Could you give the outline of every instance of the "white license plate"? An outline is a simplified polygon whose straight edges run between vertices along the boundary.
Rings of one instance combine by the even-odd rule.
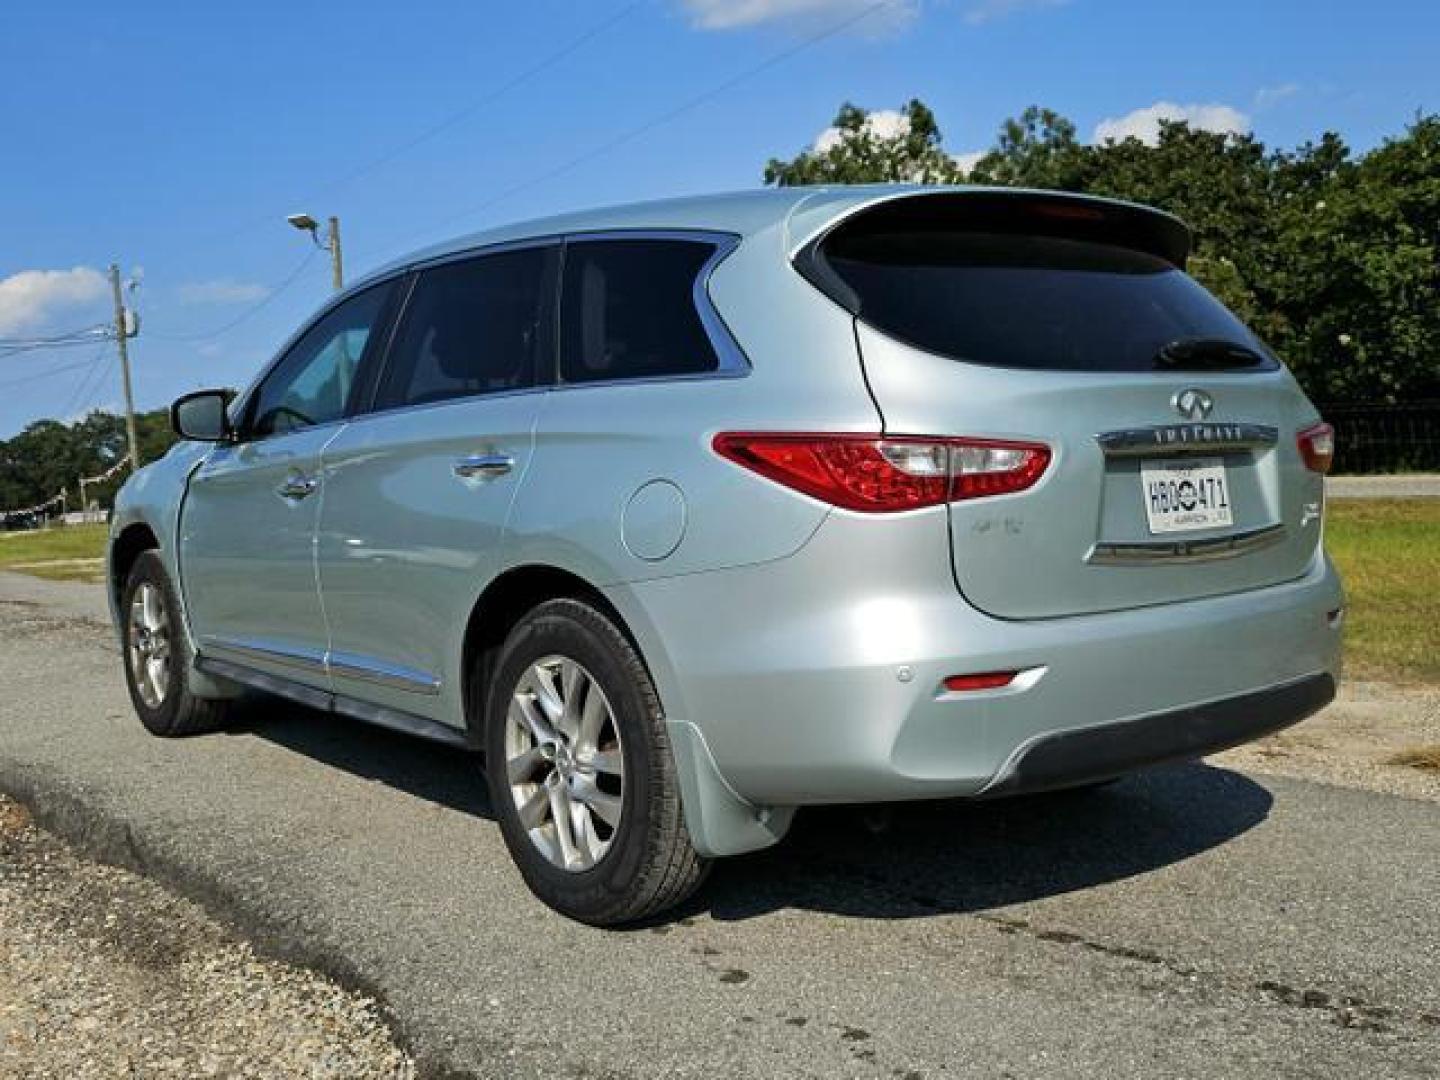
[[[1220,457],[1141,462],[1141,493],[1146,512],[1149,531],[1153,534],[1181,532],[1231,526],[1233,520],[1225,467]]]

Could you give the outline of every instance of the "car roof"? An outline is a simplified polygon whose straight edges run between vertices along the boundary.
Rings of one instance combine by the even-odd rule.
[[[415,265],[505,243],[592,232],[635,230],[693,230],[734,234],[742,239],[776,228],[784,229],[786,246],[794,248],[857,208],[905,196],[950,193],[990,193],[1011,196],[1041,196],[1120,205],[1170,219],[1164,212],[1122,201],[1056,191],[968,185],[869,184],[776,187],[621,204],[521,221],[456,237],[415,251],[365,275],[355,287]]]

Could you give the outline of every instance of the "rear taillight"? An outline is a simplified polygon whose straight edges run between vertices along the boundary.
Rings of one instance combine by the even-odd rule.
[[[952,501],[1019,492],[1035,485],[1047,468],[1052,454],[1046,444],[969,438],[886,437],[872,435],[738,432],[717,434],[712,445],[719,454],[774,481],[834,505],[863,512],[895,512],[933,506]]]
[[[1328,472],[1333,462],[1335,450],[1335,439],[1333,427],[1327,423],[1320,422],[1299,432],[1297,438],[1298,449],[1307,468],[1318,473],[1324,474]]]

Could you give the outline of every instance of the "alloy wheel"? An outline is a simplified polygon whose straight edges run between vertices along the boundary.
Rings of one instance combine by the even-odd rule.
[[[621,823],[624,769],[620,732],[611,705],[598,683],[582,665],[567,657],[552,654],[533,663],[519,679],[507,710],[504,740],[508,788],[521,824],[531,841],[553,866],[575,873],[591,869],[606,855]]]
[[[131,600],[127,649],[129,666],[136,690],[147,708],[158,709],[169,692],[171,647],[169,615],[160,588],[148,581],[143,581],[136,588]]]

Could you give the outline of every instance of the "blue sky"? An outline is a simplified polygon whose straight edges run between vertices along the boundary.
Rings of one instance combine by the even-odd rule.
[[[843,100],[889,110],[918,95],[936,110],[951,154],[988,148],[1001,121],[1035,102],[1068,114],[1082,133],[1144,131],[1146,118],[1178,107],[1205,124],[1251,129],[1270,145],[1292,146],[1332,128],[1361,151],[1400,131],[1419,109],[1440,109],[1440,5],[1418,1],[1355,3],[1122,0],[793,0],[530,0],[526,3],[191,3],[76,3],[18,5],[4,17],[0,62],[0,339],[34,338],[105,320],[109,304],[99,274],[112,259],[142,281],[134,295],[144,323],[133,347],[137,405],[152,408],[195,386],[243,384],[329,290],[323,255],[296,272],[309,243],[283,222],[290,211],[340,215],[351,276],[435,239],[570,207],[758,185],[764,161],[810,146]],[[0,354],[0,438],[41,416],[73,416],[121,400],[113,351],[91,346]]]

